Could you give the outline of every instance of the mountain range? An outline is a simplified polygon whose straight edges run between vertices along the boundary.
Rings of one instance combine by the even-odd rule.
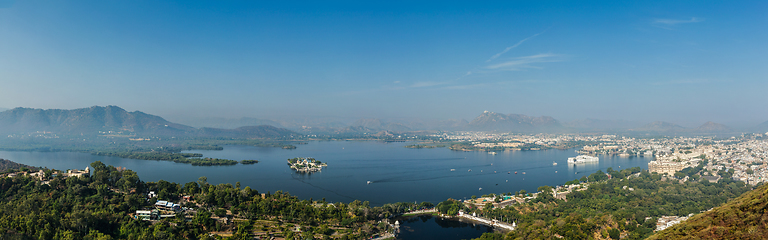
[[[466,128],[470,130],[481,131],[501,131],[524,132],[551,132],[564,130],[564,128],[560,122],[549,116],[534,117],[518,114],[509,114],[507,115],[488,111],[484,111],[482,114],[467,124]]]
[[[629,129],[637,128],[642,126],[642,123],[634,121],[620,120],[609,120],[593,119],[589,118],[587,119],[579,120],[575,120],[568,122],[564,122],[563,126],[574,129],[581,130],[617,130],[619,131]]]
[[[205,118],[196,120],[192,120],[186,119],[185,125],[187,125],[198,128],[208,127],[209,128],[234,129],[239,127],[248,126],[268,125],[278,127],[286,127],[277,121],[266,119],[244,117],[242,118],[232,119],[216,117],[209,118]]]
[[[751,130],[755,132],[764,133],[768,132],[768,121],[767,121],[758,125],[752,129]]]
[[[725,125],[717,123],[711,122],[707,122],[696,128],[686,128],[673,123],[665,122],[661,121],[657,121],[643,126],[639,128],[631,129],[629,131],[640,132],[647,132],[665,134],[712,134],[723,133],[721,134],[734,133],[735,130]]]
[[[551,116],[542,116],[536,117],[519,114],[504,114],[485,111],[471,121],[463,120],[434,120],[430,121],[412,120],[401,120],[389,121],[373,118],[364,118],[351,122],[345,123],[338,118],[327,118],[288,120],[274,120],[254,118],[227,119],[223,118],[208,118],[195,122],[195,127],[171,122],[161,117],[137,111],[129,112],[117,106],[95,107],[68,110],[50,109],[16,108],[0,112],[0,134],[13,134],[43,131],[61,134],[96,134],[100,132],[123,132],[136,135],[257,138],[270,138],[303,134],[388,134],[402,132],[429,131],[496,131],[526,133],[561,133],[598,132],[677,135],[698,134],[733,134],[739,132],[720,123],[708,122],[696,128],[686,128],[673,123],[659,121],[643,125],[638,122],[619,120],[608,120],[590,119],[561,122]],[[768,132],[768,121],[750,129],[756,132]]]
[[[128,134],[146,136],[195,136],[218,137],[267,138],[295,135],[295,132],[285,129],[266,125],[242,127],[234,129],[196,128],[167,121],[161,117],[144,113],[139,111],[129,112],[117,106],[94,107],[69,110],[51,109],[14,108],[0,113],[0,134],[23,134],[33,132],[51,132],[64,135],[93,135],[112,132],[121,132]]]

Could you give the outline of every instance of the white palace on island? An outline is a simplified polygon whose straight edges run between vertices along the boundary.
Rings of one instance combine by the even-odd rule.
[[[584,155],[578,155],[580,156],[572,157],[568,158],[568,164],[575,164],[593,162],[598,162],[599,160],[599,158],[594,156]]]

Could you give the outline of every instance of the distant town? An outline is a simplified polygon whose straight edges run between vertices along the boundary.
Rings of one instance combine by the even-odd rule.
[[[446,132],[429,136],[439,142],[454,142],[450,149],[464,151],[516,151],[527,150],[532,151],[555,148],[576,147],[576,154],[596,156],[601,155],[613,155],[623,157],[631,157],[638,156],[651,157],[655,159],[649,163],[649,172],[655,172],[672,176],[686,168],[693,168],[703,163],[703,178],[716,182],[721,176],[720,171],[729,172],[733,179],[752,185],[765,182],[768,175],[768,133],[755,133],[725,138],[719,138],[710,136],[692,137],[674,137],[638,138],[615,135],[541,134],[526,135],[522,134],[483,132]],[[684,181],[700,179],[691,179],[683,174],[676,174]]]

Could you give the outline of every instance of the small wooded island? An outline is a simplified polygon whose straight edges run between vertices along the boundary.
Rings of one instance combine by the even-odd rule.
[[[303,173],[308,173],[317,172],[321,171],[322,167],[326,167],[328,165],[312,158],[294,158],[292,159],[288,159],[288,164],[290,168],[298,172]]]
[[[439,148],[445,147],[445,145],[433,145],[419,144],[415,144],[413,145],[409,145],[405,146],[405,148],[420,149],[426,148],[427,149],[436,148],[440,147]]]

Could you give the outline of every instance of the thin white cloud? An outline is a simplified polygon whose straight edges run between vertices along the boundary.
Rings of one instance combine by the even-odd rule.
[[[526,38],[521,40],[515,44],[511,46],[508,47],[502,51],[492,56],[490,59],[486,60],[486,62],[489,62],[499,57],[512,49],[513,49],[519,46],[526,41],[535,37],[547,31],[545,30],[544,32],[538,33]]]
[[[692,17],[692,18],[688,20],[672,19],[654,19],[653,23],[656,24],[661,24],[673,26],[674,25],[690,23],[696,23],[704,21],[704,20],[705,19],[701,18]]]
[[[525,69],[539,69],[542,67],[532,65],[536,63],[555,62],[560,62],[564,60],[565,55],[547,53],[533,55],[515,58],[511,60],[501,63],[491,65],[484,67],[491,70],[512,71],[519,71]]]

